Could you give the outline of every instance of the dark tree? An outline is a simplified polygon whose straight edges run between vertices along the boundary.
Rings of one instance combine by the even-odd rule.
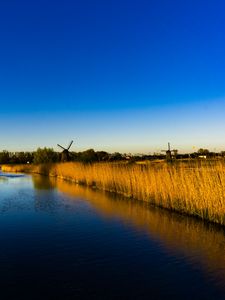
[[[209,154],[209,150],[207,149],[200,148],[198,151],[198,154],[202,155],[206,155]]]
[[[96,154],[99,162],[100,161],[108,161],[109,159],[109,154],[107,152],[103,151],[97,151]]]
[[[87,150],[82,152],[79,158],[79,160],[85,163],[89,163],[98,161],[98,157],[93,149],[89,149]]]
[[[38,148],[36,152],[34,154],[34,163],[37,164],[46,163],[50,163],[57,162],[58,158],[58,156],[56,152],[51,148],[42,148],[44,149]]]
[[[10,161],[10,155],[8,151],[4,150],[5,151],[0,152],[0,164],[8,164]]]

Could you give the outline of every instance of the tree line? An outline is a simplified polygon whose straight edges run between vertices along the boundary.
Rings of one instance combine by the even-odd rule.
[[[55,151],[51,148],[45,148],[39,148],[33,152],[14,152],[4,151],[0,152],[0,164],[23,164],[32,163],[36,164],[47,163],[55,163],[61,161],[61,153]],[[70,152],[70,161],[74,161],[86,163],[98,162],[109,161],[116,161],[127,160],[130,162],[145,160],[163,159],[165,158],[165,154],[155,153],[152,155],[140,155],[122,154],[118,152],[112,153],[113,154],[103,151],[94,151],[93,149],[89,149],[81,152]],[[201,149],[196,152],[189,154],[177,154],[175,159],[192,158],[197,158],[203,156],[210,158],[220,156],[225,158],[225,150],[219,153],[211,152],[207,149]]]
[[[45,148],[39,148],[34,152],[10,152],[5,150],[0,153],[0,164],[25,164],[32,163],[36,164],[45,163],[55,163],[61,161],[61,153],[55,151],[51,148]],[[102,161],[113,161],[124,160],[125,156],[118,152],[111,154],[104,151],[94,151],[93,149],[89,149],[81,152],[69,152],[69,161],[77,161],[86,163]]]

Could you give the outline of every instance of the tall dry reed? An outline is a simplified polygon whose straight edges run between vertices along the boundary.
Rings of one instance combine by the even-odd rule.
[[[108,163],[86,164],[72,163],[62,163],[50,165],[30,166],[3,166],[3,170],[7,171],[32,172],[58,177],[78,183],[93,186],[97,188],[125,195],[125,196],[149,202],[155,205],[200,217],[200,218],[225,225],[225,166],[224,162],[216,162],[212,164],[196,164],[192,165],[186,164],[180,164],[172,165],[166,164],[132,165],[116,163]]]

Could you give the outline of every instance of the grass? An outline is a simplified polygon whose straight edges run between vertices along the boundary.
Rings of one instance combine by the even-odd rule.
[[[112,163],[99,163],[86,165],[79,163],[61,163],[50,165],[31,165],[3,166],[4,171],[41,173],[40,174],[55,176],[81,184],[88,185],[100,189],[118,193],[128,197],[148,202],[157,206],[191,215],[220,224],[225,225],[225,163],[222,161],[207,163],[190,163],[169,164],[163,163],[143,165]]]

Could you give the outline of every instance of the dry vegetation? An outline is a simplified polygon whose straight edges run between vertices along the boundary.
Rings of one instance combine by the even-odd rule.
[[[61,163],[49,165],[33,165],[3,166],[3,170],[7,171],[22,172],[31,172],[54,176],[82,184],[93,186],[97,188],[125,195],[125,196],[149,202],[155,205],[189,214],[224,225],[225,225],[225,165],[223,161],[210,163],[194,164],[181,163],[172,165],[163,163],[159,164],[142,165],[114,163],[100,163],[92,164],[70,163]]]

